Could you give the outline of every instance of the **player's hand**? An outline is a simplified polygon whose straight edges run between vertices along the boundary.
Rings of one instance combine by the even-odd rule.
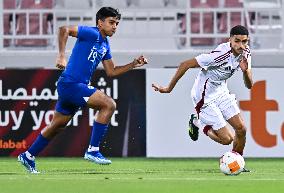
[[[154,91],[157,91],[161,93],[170,93],[171,91],[172,90],[168,88],[170,87],[163,87],[156,84],[152,84],[152,89],[153,87]]]
[[[242,71],[245,72],[248,68],[248,64],[247,59],[243,56],[241,60],[239,65]]]
[[[133,62],[133,68],[135,68],[143,66],[144,64],[148,64],[148,62],[147,58],[142,55],[140,56],[139,57],[134,59]]]
[[[67,63],[66,58],[64,55],[58,55],[56,59],[56,67],[62,70],[64,70],[66,66]]]

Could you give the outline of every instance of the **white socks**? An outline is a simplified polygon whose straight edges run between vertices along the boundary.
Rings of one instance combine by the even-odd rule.
[[[199,119],[193,119],[193,124],[200,129],[201,128],[201,124]]]
[[[99,147],[96,147],[89,145],[89,147],[87,151],[90,152],[95,151],[99,151]]]

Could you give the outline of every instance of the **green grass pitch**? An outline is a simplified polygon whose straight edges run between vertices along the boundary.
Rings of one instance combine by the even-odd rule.
[[[270,192],[275,193],[284,192],[284,161],[282,158],[274,159],[246,159],[246,166],[253,171],[250,173],[243,173],[237,176],[226,176],[219,171],[219,160],[211,158],[209,159],[179,159],[122,158],[112,158],[113,163],[108,166],[97,165],[87,161],[82,158],[37,158],[37,167],[41,174],[36,175],[28,174],[16,160],[16,158],[0,158],[0,193],[65,193],[153,193],[208,193],[212,192],[221,193],[266,193]]]

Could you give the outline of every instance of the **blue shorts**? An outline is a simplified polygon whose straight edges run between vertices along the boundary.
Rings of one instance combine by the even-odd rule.
[[[83,83],[69,82],[64,82],[58,81],[57,87],[58,97],[59,95],[58,100],[56,104],[55,110],[65,115],[73,115],[82,107],[86,106],[87,102],[89,98],[97,89],[93,87]]]

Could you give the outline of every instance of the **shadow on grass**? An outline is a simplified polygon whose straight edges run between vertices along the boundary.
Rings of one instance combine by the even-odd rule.
[[[24,173],[21,172],[0,172],[0,176],[11,175],[19,175]]]
[[[136,169],[130,170],[113,170],[105,171],[93,169],[94,170],[88,170],[76,169],[72,168],[74,169],[60,169],[44,171],[41,173],[45,173],[57,175],[67,174],[74,175],[82,174],[87,175],[89,174],[104,175],[108,174],[113,175],[118,175],[125,174],[123,175],[136,174],[160,174],[158,173],[165,174],[169,174],[186,173],[190,174],[211,173],[211,174],[215,173],[219,173],[221,172],[217,169],[197,169],[193,170],[193,169],[169,171],[162,170],[134,170]]]

